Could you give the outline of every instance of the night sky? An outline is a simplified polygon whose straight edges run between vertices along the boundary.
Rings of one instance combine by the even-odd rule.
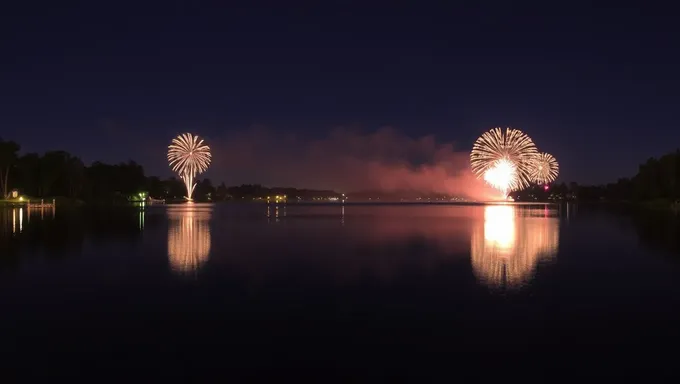
[[[542,150],[552,153],[561,163],[560,180],[594,184],[633,175],[639,163],[680,146],[677,44],[679,36],[673,9],[596,8],[547,2],[545,8],[521,7],[515,2],[484,2],[484,6],[427,6],[425,2],[411,2],[410,6],[393,5],[403,2],[327,1],[293,7],[295,2],[240,2],[241,6],[225,6],[234,2],[167,1],[161,2],[90,1],[75,7],[56,2],[15,2],[1,13],[0,136],[20,142],[25,152],[63,149],[81,156],[85,162],[137,160],[150,174],[171,175],[165,161],[165,148],[174,135],[188,130],[209,139],[216,161],[208,176],[228,184],[253,181],[274,183],[267,171],[225,154],[238,139],[267,136],[275,144],[279,137],[296,137],[290,151],[300,151],[306,141],[325,140],[339,127],[368,136],[386,126],[415,140],[432,134],[438,144],[452,143],[455,151],[469,151],[475,138],[490,127],[510,126],[527,131]],[[310,181],[288,172],[287,179],[275,181],[292,185]],[[283,140],[275,154],[280,159],[287,155]],[[237,162],[240,172],[223,164]]]

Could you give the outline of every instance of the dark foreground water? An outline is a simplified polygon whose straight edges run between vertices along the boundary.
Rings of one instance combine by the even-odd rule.
[[[0,371],[5,378],[84,376],[95,382],[114,377],[130,381],[159,378],[205,380],[222,378],[239,383],[245,378],[277,382],[311,378],[324,382],[409,378],[419,383],[434,380],[463,382],[508,380],[550,382],[573,377],[611,376],[647,379],[675,375],[680,346],[680,268],[678,224],[667,216],[614,213],[571,206],[335,205],[331,206],[195,205],[95,212],[0,210]]]

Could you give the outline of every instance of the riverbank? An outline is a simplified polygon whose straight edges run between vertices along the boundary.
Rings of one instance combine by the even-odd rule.
[[[32,205],[50,205],[59,206],[60,208],[77,207],[85,205],[85,202],[81,200],[63,197],[51,197],[39,198],[27,196],[21,196],[20,198],[14,199],[6,199],[0,200],[0,207],[18,207]]]
[[[654,199],[656,200],[638,201],[610,201],[606,200],[596,201],[574,201],[574,203],[581,206],[596,207],[601,207],[627,211],[643,211],[665,213],[680,213],[680,202],[663,199]]]
[[[634,203],[640,207],[648,210],[661,211],[671,211],[676,213],[680,212],[680,201],[673,201],[665,199],[656,199],[654,200],[646,201]]]
[[[240,204],[303,205],[404,205],[478,205],[499,204],[499,202],[448,201],[344,201],[293,201],[274,203],[275,202],[256,201],[224,200],[226,201],[208,201],[195,203]],[[586,206],[593,206],[629,209],[680,213],[680,201],[673,201],[661,199],[640,202],[632,201],[573,201],[563,202],[549,201],[513,202],[508,204],[517,205],[529,205],[560,204],[565,203]],[[113,206],[135,206],[134,202],[126,201],[92,201],[86,202],[82,200],[63,197],[55,197],[37,198],[22,195],[22,199],[12,199],[0,200],[0,207],[15,207],[44,204],[49,205],[53,204],[61,208],[74,208],[88,206],[94,207]],[[187,202],[181,199],[172,199],[164,202],[164,204],[182,204]]]

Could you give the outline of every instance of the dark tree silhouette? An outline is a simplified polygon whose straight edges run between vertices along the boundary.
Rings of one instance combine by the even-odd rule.
[[[9,186],[9,176],[13,166],[15,165],[20,147],[16,142],[10,141],[5,141],[0,138],[0,188],[3,198],[8,198],[10,189]]]
[[[580,186],[574,182],[568,185],[553,185],[546,194],[538,187],[530,188],[515,195],[521,200],[531,200],[538,196],[539,200],[548,198],[552,192],[563,197],[572,196],[580,201],[638,202],[648,202],[652,201],[669,202],[677,201],[680,197],[680,149],[657,158],[650,158],[640,165],[636,174],[631,178],[620,178],[616,182],[603,185]]]

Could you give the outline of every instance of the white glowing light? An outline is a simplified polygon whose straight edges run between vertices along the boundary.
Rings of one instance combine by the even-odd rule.
[[[502,192],[504,199],[506,196],[508,191],[512,189],[513,184],[517,178],[517,169],[514,163],[506,159],[501,159],[496,161],[493,166],[484,172],[484,179],[488,184]]]

